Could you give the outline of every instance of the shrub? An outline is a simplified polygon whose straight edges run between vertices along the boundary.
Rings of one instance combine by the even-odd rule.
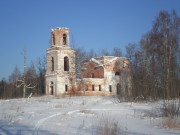
[[[124,135],[126,134],[125,130],[122,129],[118,123],[118,122],[110,118],[106,117],[102,117],[99,121],[97,128],[97,135]]]
[[[164,117],[169,117],[174,118],[175,117],[179,117],[180,113],[180,99],[179,101],[175,100],[171,101],[164,101],[163,103],[163,107],[161,108],[162,114]]]
[[[70,90],[69,88],[67,94],[73,96],[79,95],[78,94],[77,88],[73,86],[72,88],[71,86]]]
[[[174,119],[167,117],[169,118],[165,119],[162,123],[162,125],[164,128],[175,129],[180,130],[180,119]]]
[[[162,126],[166,128],[175,129],[180,130],[180,119],[178,118],[180,115],[180,99],[179,101],[177,100],[173,100],[171,101],[164,101],[161,109],[162,115],[163,117],[167,117],[162,121]]]

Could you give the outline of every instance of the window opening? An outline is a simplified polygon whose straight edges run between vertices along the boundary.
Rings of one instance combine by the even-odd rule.
[[[68,85],[65,85],[65,90],[67,93],[68,89]]]
[[[69,71],[69,59],[66,55],[66,57],[64,57],[64,71]]]
[[[54,58],[52,56],[51,63],[51,71],[54,71]]]
[[[53,86],[50,86],[51,90],[50,89],[50,94],[53,95]]]
[[[121,86],[118,82],[117,87],[117,95],[120,95],[121,91]]]
[[[66,45],[67,43],[67,35],[65,34],[63,34],[63,45]]]
[[[99,91],[101,91],[101,85],[99,85]]]
[[[92,85],[92,91],[96,90],[95,89],[94,85]]]
[[[92,73],[91,76],[91,78],[94,78],[94,73]]]
[[[120,72],[115,72],[115,76],[120,76]]]
[[[53,33],[52,36],[52,44],[55,45],[55,37]]]
[[[88,91],[88,86],[87,84],[85,90]]]
[[[54,91],[53,88],[54,90],[53,83],[51,80],[50,90],[50,94],[53,95],[54,94],[53,91]]]
[[[109,92],[112,92],[112,87],[113,86],[109,85]]]

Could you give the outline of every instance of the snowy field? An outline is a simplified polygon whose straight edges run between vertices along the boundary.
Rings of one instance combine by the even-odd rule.
[[[152,103],[149,102],[145,103],[135,103],[119,102],[116,98],[112,97],[66,97],[56,98],[43,96],[29,99],[22,99],[0,100],[0,135],[101,135],[101,130],[104,124],[108,123],[109,128],[114,125],[118,127],[119,134],[132,135],[180,135],[180,130],[171,129],[163,128],[162,123],[165,118],[158,116],[159,112],[158,109],[161,104],[160,102]]]

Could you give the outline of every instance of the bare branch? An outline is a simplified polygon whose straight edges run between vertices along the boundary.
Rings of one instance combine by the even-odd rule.
[[[36,84],[35,86],[29,87],[29,85],[25,87],[31,89],[32,89],[36,87],[38,85]]]
[[[17,80],[17,82],[21,82],[24,83],[24,80]]]
[[[24,83],[20,83],[22,84],[15,86],[19,88],[20,87],[23,85],[24,85]]]

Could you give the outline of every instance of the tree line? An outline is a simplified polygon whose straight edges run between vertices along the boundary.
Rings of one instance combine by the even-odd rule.
[[[161,99],[167,99],[180,97],[180,19],[176,13],[176,11],[169,12],[167,11],[160,11],[153,23],[151,30],[142,36],[139,43],[131,43],[126,46],[126,52],[124,56],[130,59],[131,63],[131,88],[132,98],[136,99],[139,95],[145,99],[154,99],[152,100]],[[19,82],[16,80],[23,80],[25,74],[27,84],[33,84],[36,86],[34,88],[27,90],[27,95],[31,93],[31,92],[35,95],[40,95],[45,94],[45,80],[46,62],[45,58],[39,58],[36,62],[32,62],[32,63],[27,69],[26,73],[21,73],[16,66],[14,70],[10,76],[8,81],[3,78],[0,82],[0,98],[9,98],[22,97],[23,89],[22,87],[17,87]],[[81,62],[84,60],[89,59],[93,57],[104,56],[115,56],[119,57],[123,56],[122,52],[120,48],[116,47],[110,51],[106,49],[101,49],[98,51],[94,51],[93,49],[89,51],[85,50],[82,48],[75,48],[76,52],[75,62],[76,64],[76,72],[77,78],[81,78],[80,71],[81,73]]]
[[[144,35],[141,40],[139,44],[130,44],[126,47],[127,57],[131,60],[132,64],[132,92],[134,97],[141,95],[146,99],[150,99],[150,98],[155,100],[160,98],[165,99],[177,98],[180,97],[180,19],[177,15],[175,11],[169,12],[165,11],[161,11],[155,19],[152,26],[151,30]]]
[[[20,71],[18,66],[16,66],[11,74],[7,80],[3,78],[0,82],[0,98],[5,98],[3,99],[12,98],[17,98],[26,97],[30,95],[31,94],[33,94],[33,96],[39,96],[45,94],[45,80],[46,64],[46,60],[44,56],[43,58],[39,58],[35,61],[34,62],[32,61],[30,65],[31,66],[26,67],[26,71],[24,72],[23,70],[23,73]],[[26,91],[24,94],[24,87],[22,86],[25,86]],[[24,66],[26,66],[25,64]],[[26,85],[25,83],[26,81]]]

